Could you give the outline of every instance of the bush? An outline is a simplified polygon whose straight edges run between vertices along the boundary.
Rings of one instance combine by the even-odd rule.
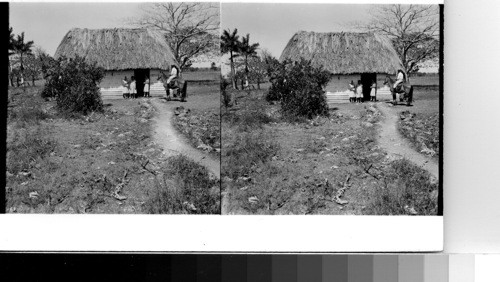
[[[324,90],[323,89],[330,79],[330,74],[321,67],[316,68],[311,65],[311,61],[302,60],[295,62],[287,60],[281,63],[276,61],[270,62],[268,72],[272,84],[269,92],[266,98],[268,101],[275,100],[280,100],[282,110],[285,116],[290,116],[294,117],[301,116],[311,118],[320,115],[328,115],[328,107]]]
[[[90,112],[97,111],[102,111],[103,105],[98,85],[104,76],[104,70],[93,63],[88,63],[81,57],[76,57],[71,59],[63,58],[51,61],[49,67],[45,67],[46,79],[46,83],[41,95],[45,98],[54,96],[57,100],[57,106],[60,111],[64,113],[76,113],[85,115]]]

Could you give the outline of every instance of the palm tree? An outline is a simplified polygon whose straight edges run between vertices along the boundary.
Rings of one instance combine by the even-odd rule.
[[[249,35],[248,33],[245,37],[242,37],[242,39],[240,43],[240,53],[244,56],[245,74],[245,86],[248,86],[248,74],[249,70],[248,65],[248,59],[251,58],[256,58],[257,56],[257,50],[259,46],[259,43],[250,44]]]
[[[13,33],[13,28],[11,27],[9,27],[9,46],[8,44],[9,55],[10,55],[14,54],[15,48],[16,43],[15,36]]]
[[[31,47],[32,48],[33,48],[34,42],[32,41],[24,42],[25,38],[24,36],[24,32],[22,32],[21,35],[17,35],[17,39],[15,41],[14,49],[16,53],[20,55],[20,66],[21,82],[24,86],[24,72],[23,57],[27,55],[31,55],[32,53]]]
[[[221,49],[222,53],[229,53],[230,57],[231,72],[232,80],[232,84],[234,89],[237,89],[235,77],[236,73],[235,75],[234,59],[239,51],[240,44],[238,40],[239,40],[239,35],[237,35],[237,30],[236,27],[232,33],[230,29],[226,30],[224,30],[222,35],[221,38]]]
[[[9,27],[9,43],[8,47],[9,65],[9,76],[11,85],[13,88],[14,84],[13,82],[14,74],[13,69],[10,58],[11,55],[15,54],[15,50],[16,42],[15,36],[13,33],[13,28],[11,27]]]

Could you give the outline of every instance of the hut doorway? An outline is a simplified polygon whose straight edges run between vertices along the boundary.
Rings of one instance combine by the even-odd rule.
[[[144,96],[144,83],[147,75],[148,78],[150,75],[150,70],[148,69],[135,69],[134,71],[134,75],[136,82],[137,92],[137,96]]]
[[[369,101],[370,99],[370,93],[371,89],[370,87],[372,83],[372,81],[376,81],[377,78],[376,73],[365,73],[361,74],[361,79],[363,87],[363,97],[365,101]]]

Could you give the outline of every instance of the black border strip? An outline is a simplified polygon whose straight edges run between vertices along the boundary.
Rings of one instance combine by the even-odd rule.
[[[443,156],[444,158],[443,149],[443,142],[444,108],[443,104],[444,100],[443,92],[444,86],[444,74],[443,76],[444,66],[443,64],[444,56],[444,5],[440,3],[439,7],[440,13],[440,23],[439,31],[440,29],[439,45],[440,43],[439,52],[439,97],[439,141],[440,139],[439,148],[440,153],[438,166],[439,174],[439,183],[438,204],[438,208],[437,215],[443,216]]]
[[[1,53],[0,60],[0,82],[1,100],[0,105],[1,109],[0,112],[1,116],[0,129],[0,172],[2,173],[2,177],[0,177],[0,186],[4,190],[0,194],[0,213],[2,214],[6,213],[6,207],[5,203],[6,199],[6,146],[7,114],[8,92],[8,68],[7,70],[8,62],[8,42],[4,40],[0,46],[0,55]],[[2,26],[0,33],[0,38],[5,38],[6,40],[9,26],[9,2],[0,2],[0,26]]]

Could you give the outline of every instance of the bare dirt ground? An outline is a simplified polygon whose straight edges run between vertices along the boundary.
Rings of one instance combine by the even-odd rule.
[[[155,131],[154,140],[163,147],[167,153],[173,154],[182,154],[207,168],[215,177],[220,178],[220,160],[215,158],[196,149],[190,145],[188,140],[177,131],[172,124],[173,112],[175,107],[180,106],[176,103],[166,102],[162,99],[153,99],[151,101],[157,111],[157,116],[154,118],[155,122],[154,133]]]
[[[399,158],[406,158],[417,166],[422,168],[429,172],[433,176],[438,180],[438,164],[435,159],[426,156],[416,151],[407,140],[399,132],[397,128],[399,113],[401,111],[401,107],[391,107],[386,103],[378,103],[377,107],[382,113],[384,117],[380,122],[379,141],[380,146],[392,157],[396,159]]]

